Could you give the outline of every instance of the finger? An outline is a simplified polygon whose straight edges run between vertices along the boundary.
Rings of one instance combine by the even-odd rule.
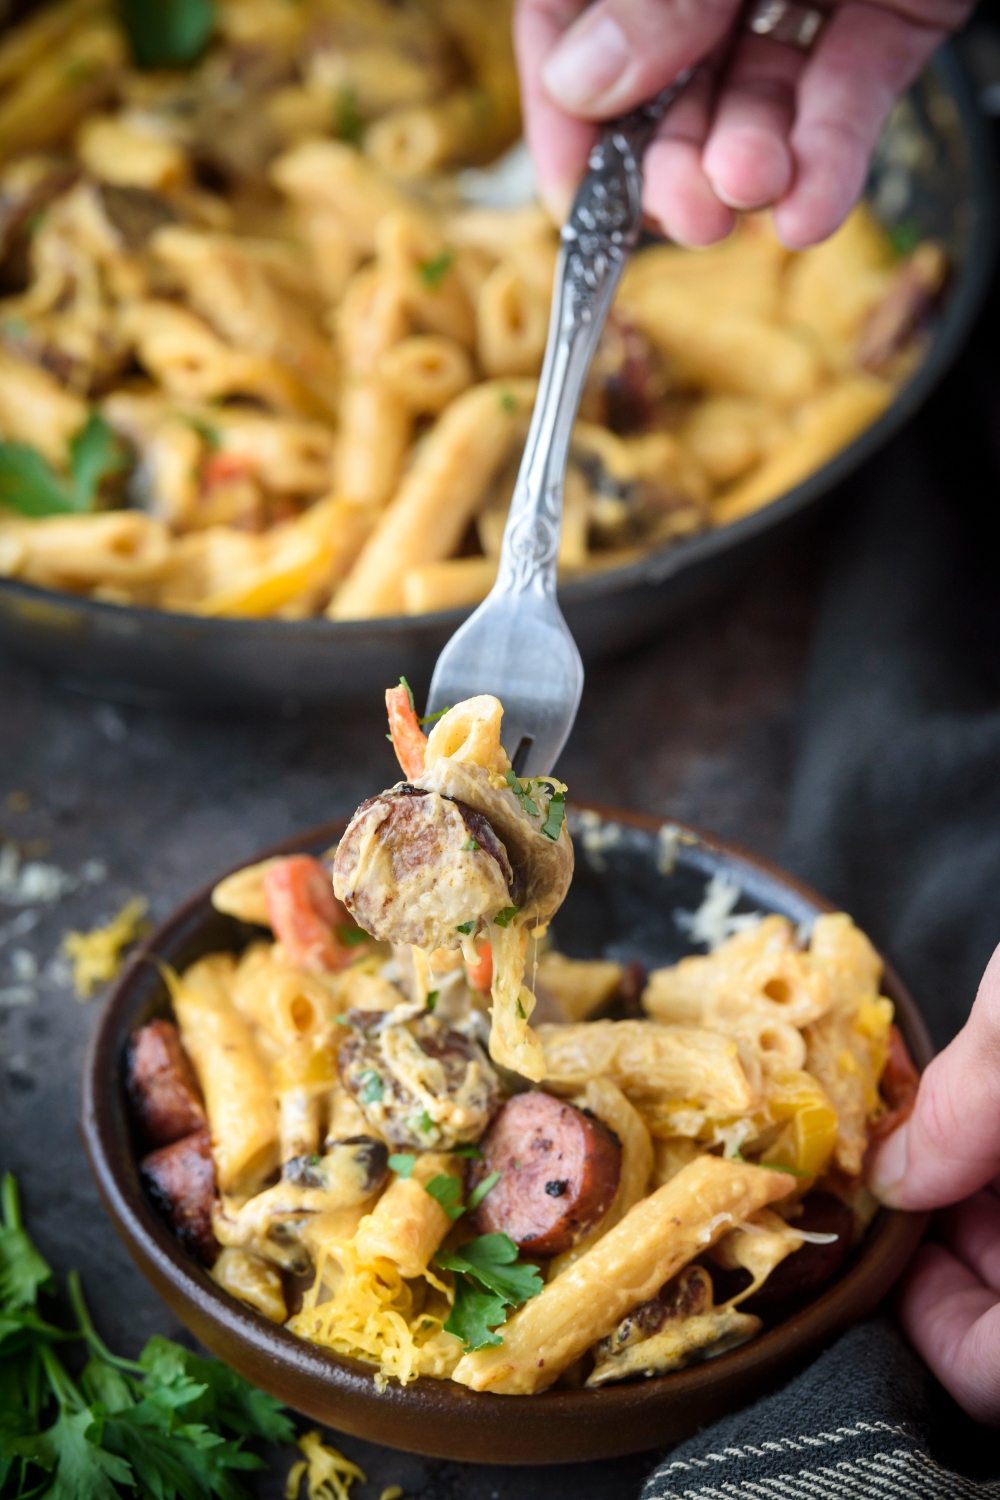
[[[883,1142],[870,1166],[870,1185],[878,1197],[889,1206],[912,1209],[941,1207],[963,1200],[1000,1173],[1000,948],[994,952],[981,983],[969,1020],[953,1041],[924,1071],[911,1118]]]
[[[984,1190],[971,1196],[940,1214],[937,1223],[938,1235],[949,1249],[967,1266],[986,1287],[1000,1295],[1000,1201],[994,1192]]]
[[[747,36],[741,40],[729,64],[719,95],[714,118],[703,155],[703,171],[720,201],[743,211],[762,207],[785,195],[792,183],[793,163],[788,139],[794,113],[796,84],[806,60],[796,48],[761,37]]]
[[[597,134],[596,126],[565,113],[554,103],[541,82],[542,65],[582,7],[584,0],[520,0],[514,18],[514,39],[520,78],[524,134],[533,159],[540,197],[554,220],[562,224]]]
[[[683,245],[704,246],[726,237],[736,223],[733,211],[719,200],[703,169],[702,150],[709,128],[714,87],[714,69],[707,65],[700,69],[661,123],[655,139],[647,151],[644,168],[644,207],[647,214],[669,238]]]
[[[703,59],[727,32],[739,8],[739,0],[601,0],[596,0],[568,29],[542,66],[541,77],[552,101],[568,113],[592,119],[608,118],[647,100],[671,82],[685,68]]]
[[[836,229],[861,195],[871,154],[892,104],[911,82],[943,38],[944,31],[905,19],[882,6],[847,0],[831,18],[799,80],[797,114],[790,141],[795,167],[794,184],[775,209],[776,232],[790,248],[800,249],[824,239]]]
[[[897,1315],[907,1338],[941,1383],[970,1415],[982,1422],[995,1423],[1000,1419],[1000,1303],[995,1292],[983,1286],[973,1272],[941,1245],[927,1244],[920,1247],[897,1297]]]

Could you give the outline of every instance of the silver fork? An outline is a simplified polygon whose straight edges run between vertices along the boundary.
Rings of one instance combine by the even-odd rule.
[[[502,700],[504,744],[519,776],[549,774],[574,724],[583,686],[583,663],[557,602],[557,569],[564,481],[572,430],[583,388],[617,285],[641,231],[642,158],[658,122],[692,75],[688,69],[654,100],[605,125],[561,233],[546,351],[533,415],[505,529],[497,580],[487,598],[453,636],[437,659],[426,712],[434,714],[470,696],[488,691]]]

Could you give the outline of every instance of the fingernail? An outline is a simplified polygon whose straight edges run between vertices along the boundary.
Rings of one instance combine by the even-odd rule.
[[[906,1173],[908,1125],[904,1123],[882,1143],[870,1167],[869,1186],[874,1195],[884,1204],[891,1207],[901,1206],[898,1201],[900,1188]]]
[[[567,218],[574,194],[574,188],[564,183],[551,183],[547,184],[539,184],[539,193],[543,207],[555,228],[561,228]]]
[[[613,17],[605,16],[578,35],[571,35],[564,39],[547,60],[542,69],[543,84],[555,102],[572,111],[587,108],[614,84],[630,61],[630,48],[624,33]]]

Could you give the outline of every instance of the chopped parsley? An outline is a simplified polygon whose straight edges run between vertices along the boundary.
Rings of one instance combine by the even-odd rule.
[[[222,440],[219,428],[196,415],[188,415],[183,418],[187,425],[197,434],[208,449],[212,452],[217,452],[221,447]]]
[[[763,1169],[783,1172],[795,1177],[811,1179],[816,1175],[793,1166],[764,1161],[755,1162],[747,1161],[738,1149],[731,1159],[749,1165],[757,1166]]]
[[[370,935],[363,929],[356,926],[344,924],[338,924],[335,930],[341,942],[347,947],[355,947],[370,941]]]
[[[464,935],[470,935],[473,931],[476,924],[473,920],[465,923],[457,925],[455,930]]]
[[[499,392],[499,402],[501,409],[508,414],[515,414],[517,410],[517,403],[515,398],[509,390],[504,389]]]
[[[364,123],[359,107],[357,92],[349,87],[343,87],[338,93],[334,102],[333,119],[332,123],[333,133],[338,139],[354,145],[360,144],[363,133]]]
[[[437,721],[450,712],[450,707],[446,706],[435,713],[427,715],[418,719],[418,723],[422,726]]]
[[[483,1154],[477,1145],[471,1144],[462,1144],[453,1148],[452,1153],[457,1156],[468,1159],[479,1160],[483,1160]]]
[[[401,676],[398,684],[405,688],[408,697],[410,709],[415,713],[415,704],[412,690],[405,676]]]
[[[439,1203],[450,1220],[457,1220],[465,1211],[465,1206],[461,1203],[462,1185],[459,1179],[448,1174],[439,1174],[425,1184],[425,1191]]]
[[[129,39],[134,59],[140,68],[149,69],[177,67],[194,62],[205,48],[215,27],[216,15],[213,0],[160,0],[152,5],[146,0],[122,0],[120,11]]]
[[[452,265],[454,260],[454,253],[451,249],[445,248],[435,255],[418,263],[418,272],[420,279],[427,288],[434,290],[439,288]]]
[[[493,921],[496,925],[503,928],[507,928],[515,915],[516,915],[520,908],[515,905],[511,905],[502,909],[495,914]]]
[[[469,1350],[499,1345],[503,1340],[492,1331],[507,1320],[508,1308],[517,1307],[542,1291],[543,1283],[537,1268],[532,1264],[519,1262],[517,1245],[505,1234],[491,1234],[478,1237],[464,1245],[456,1252],[437,1251],[436,1262],[442,1269],[452,1270],[455,1280],[455,1301],[444,1329],[456,1335]]]
[[[527,1014],[519,997],[516,1002],[516,1007],[519,1018],[526,1021],[527,1019]]]
[[[501,1175],[499,1171],[494,1170],[476,1186],[470,1194],[466,1206],[470,1212],[475,1210],[500,1179]]]
[[[411,1117],[409,1123],[420,1133],[424,1135],[430,1135],[435,1129],[435,1122],[425,1108],[419,1115]]]
[[[565,792],[554,792],[549,800],[546,819],[541,828],[540,832],[554,842],[558,840],[565,817]]]
[[[517,777],[512,769],[508,769],[505,776],[506,783],[520,802],[524,812],[530,816],[536,817],[540,815],[540,810],[529,794],[525,784]],[[529,780],[528,786],[532,785]]]
[[[462,847],[463,850],[472,852],[480,850],[481,847],[474,837],[470,835]]]
[[[363,1071],[360,1076],[361,1088],[358,1096],[361,1104],[371,1104],[383,1100],[384,1088],[382,1080],[378,1073],[371,1069]]]
[[[425,1001],[427,1011],[432,1013],[435,1010],[439,996],[439,990],[435,989],[430,991],[426,994]]]
[[[397,1176],[405,1179],[411,1176],[416,1160],[415,1155],[407,1153],[399,1153],[388,1156],[388,1166]]]
[[[334,1023],[343,1026],[353,1026],[354,1023],[345,1015],[338,1015],[333,1018]]]

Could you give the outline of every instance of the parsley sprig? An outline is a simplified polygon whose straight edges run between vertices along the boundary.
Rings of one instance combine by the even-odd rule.
[[[96,411],[70,442],[70,474],[68,479],[56,473],[36,449],[26,444],[14,442],[0,442],[0,504],[34,519],[61,514],[85,513],[93,510],[102,479],[124,469],[128,462],[125,446]]]
[[[459,1338],[470,1350],[499,1345],[503,1340],[492,1330],[506,1322],[509,1309],[518,1307],[542,1290],[543,1282],[536,1266],[518,1261],[518,1248],[506,1234],[487,1234],[470,1241],[454,1252],[439,1250],[436,1256],[437,1265],[455,1274],[455,1301],[444,1328]]]
[[[294,1437],[292,1423],[279,1402],[255,1389],[217,1360],[202,1359],[162,1337],[150,1339],[136,1362],[114,1355],[98,1336],[84,1301],[78,1275],[71,1271],[67,1284],[76,1327],[72,1332],[47,1322],[38,1309],[38,1295],[55,1291],[53,1275],[24,1230],[15,1180],[8,1172],[0,1189],[4,1220],[0,1233],[0,1493],[14,1497],[46,1496],[48,1500],[117,1500],[124,1494],[167,1500],[239,1500],[247,1494],[235,1473],[263,1468],[262,1460],[242,1446],[246,1437],[284,1444]],[[82,1346],[86,1362],[74,1380],[56,1349],[68,1341]]]

